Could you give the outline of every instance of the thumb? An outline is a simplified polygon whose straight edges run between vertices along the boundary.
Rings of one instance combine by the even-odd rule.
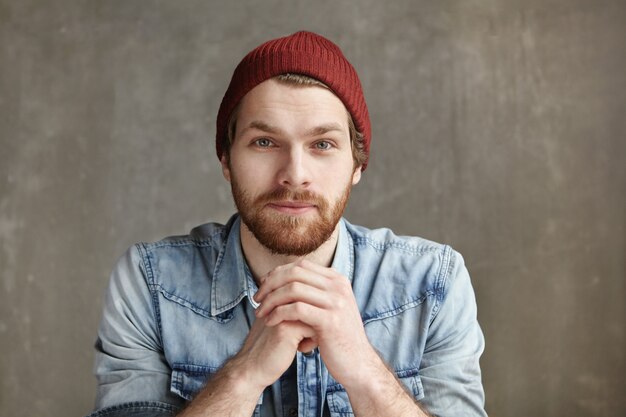
[[[317,342],[311,338],[305,338],[299,343],[298,348],[297,350],[301,352],[306,353],[310,352],[318,346]]]

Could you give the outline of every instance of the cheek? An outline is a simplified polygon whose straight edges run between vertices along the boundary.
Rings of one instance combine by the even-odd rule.
[[[260,164],[255,164],[247,163],[244,161],[232,161],[231,166],[231,175],[235,180],[237,182],[238,186],[254,194],[255,190],[262,189],[267,186],[267,184],[271,179],[271,173]]]
[[[352,172],[342,172],[340,173],[335,171],[329,170],[319,182],[322,186],[323,193],[329,196],[332,196],[333,199],[337,199],[343,196],[346,191],[346,189],[352,186]]]

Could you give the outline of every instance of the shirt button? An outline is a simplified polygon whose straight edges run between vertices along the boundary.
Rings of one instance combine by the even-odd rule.
[[[293,417],[297,417],[298,413],[296,408],[291,408],[289,411],[289,416]]]

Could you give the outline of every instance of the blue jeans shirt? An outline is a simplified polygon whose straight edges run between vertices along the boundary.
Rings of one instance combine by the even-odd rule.
[[[170,237],[155,243],[133,245],[121,258],[111,276],[96,344],[95,372],[98,384],[95,416],[167,416],[176,414],[243,344],[253,321],[256,304],[252,298],[257,289],[242,252],[239,233],[240,219],[235,214],[226,225],[211,223],[194,228],[189,235]],[[434,416],[485,416],[479,359],[484,347],[484,339],[476,317],[476,303],[469,276],[461,256],[449,247],[418,238],[397,236],[387,229],[372,230],[352,225],[342,218],[332,267],[350,280],[369,341],[416,400]],[[316,349],[312,354],[298,353],[291,368],[259,397],[254,416],[350,416],[354,414],[345,390],[328,372]]]

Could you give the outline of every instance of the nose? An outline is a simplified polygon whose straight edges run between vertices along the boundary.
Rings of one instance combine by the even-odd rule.
[[[292,147],[284,153],[281,163],[281,167],[278,173],[278,179],[280,184],[285,187],[292,188],[299,188],[308,187],[311,182],[311,175],[307,160],[306,153],[298,147]]]

